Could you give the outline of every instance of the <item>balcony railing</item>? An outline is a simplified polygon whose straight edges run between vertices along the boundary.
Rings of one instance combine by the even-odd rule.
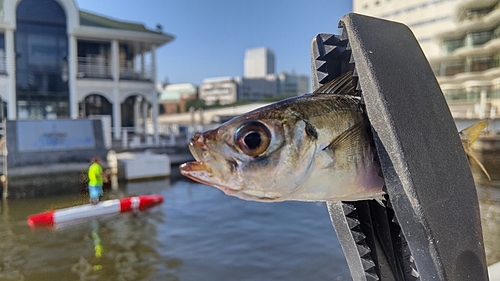
[[[109,59],[98,57],[78,57],[78,73],[77,78],[104,78],[108,79],[112,78],[111,67],[111,63]]]
[[[120,66],[120,79],[129,80],[140,80],[151,81],[152,79],[152,73],[149,67],[145,68],[144,71],[142,71],[132,67]]]
[[[464,40],[464,45],[467,46],[476,46],[481,45],[487,42],[493,38],[493,32],[488,30],[486,31],[479,31],[469,32],[466,36]]]
[[[5,50],[1,49],[0,50],[0,76],[1,74],[5,74],[7,73],[7,69],[6,56]]]
[[[475,9],[467,10],[464,14],[463,21],[469,21],[478,20],[483,18],[495,9],[492,7],[488,7],[490,8]]]
[[[445,55],[450,54],[457,49],[463,47],[464,45],[464,40],[461,38],[457,39],[455,39],[443,40],[441,48],[442,54]]]
[[[97,78],[112,79],[112,71],[111,60],[100,57],[78,57],[78,78]],[[135,80],[152,81],[152,72],[149,66],[142,71],[131,66],[126,66],[120,65],[120,79],[127,80]],[[0,74],[1,72],[1,60],[0,56]]]

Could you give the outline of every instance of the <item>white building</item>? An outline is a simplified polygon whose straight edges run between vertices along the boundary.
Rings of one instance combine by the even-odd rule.
[[[208,78],[203,80],[199,90],[199,98],[205,101],[207,105],[212,105],[218,102],[222,105],[236,102],[237,98],[238,89],[238,85],[234,78],[230,77],[219,77],[215,78]]]
[[[294,96],[302,94],[308,93],[310,92],[309,85],[310,77],[305,75],[300,75],[292,73],[283,72],[278,75],[278,91],[279,95],[284,96]]]
[[[437,33],[444,29],[454,25],[454,13],[457,6],[465,0],[406,0],[402,1],[380,0],[353,0],[353,12],[368,15],[386,19],[394,21],[401,22],[410,27],[427,57],[435,56],[440,54],[439,42],[433,38]],[[480,0],[479,3],[488,0]]]
[[[495,117],[500,107],[500,0],[490,0],[476,1],[468,0],[459,5],[454,12],[455,26],[441,29],[436,37],[441,44],[441,55],[428,58],[435,73],[455,117]]]
[[[274,73],[275,58],[274,53],[271,49],[266,48],[246,49],[244,62],[245,68],[244,77],[224,77],[205,79],[200,87],[199,98],[205,100],[207,105],[212,105],[218,101],[222,104],[234,103],[238,100],[255,101],[269,100],[302,94],[309,92],[309,76],[293,74],[284,72],[278,75]]]
[[[360,13],[402,22],[411,28],[419,42],[431,65],[449,105],[454,118],[487,117],[495,117],[500,106],[500,0],[411,0],[405,1],[353,0],[354,11]]]
[[[269,74],[265,76],[258,78],[236,77],[235,80],[238,85],[238,91],[237,96],[238,100],[242,100],[257,101],[270,98],[277,96],[278,92],[278,83],[276,75],[272,74]]]
[[[166,34],[161,31],[148,29],[141,24],[115,20],[91,13],[79,10],[74,0],[5,0],[0,3],[0,97],[3,104],[1,116],[11,119],[70,118],[74,119],[91,115],[111,115],[114,129],[114,138],[120,139],[122,127],[134,127],[136,132],[144,132],[148,112],[151,107],[154,121],[157,114],[157,95],[155,90],[156,68],[156,49],[173,40],[173,36]]]
[[[263,78],[270,74],[275,74],[275,59],[274,52],[270,49],[264,48],[247,49],[245,53],[244,64],[244,78]]]

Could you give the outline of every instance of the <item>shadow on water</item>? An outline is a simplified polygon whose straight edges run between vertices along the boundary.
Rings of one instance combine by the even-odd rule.
[[[481,161],[491,177],[491,182],[481,170],[479,166],[475,163],[471,163],[471,167],[476,185],[477,189],[480,206],[480,210],[483,233],[487,261],[489,265],[500,261],[500,151],[488,151],[478,155]]]

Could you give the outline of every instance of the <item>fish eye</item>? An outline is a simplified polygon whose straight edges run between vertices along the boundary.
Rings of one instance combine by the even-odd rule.
[[[250,156],[258,156],[265,152],[269,146],[271,138],[271,134],[268,128],[263,124],[259,122],[255,121],[250,121],[242,124],[236,131],[234,137],[234,141],[237,145],[241,151]]]

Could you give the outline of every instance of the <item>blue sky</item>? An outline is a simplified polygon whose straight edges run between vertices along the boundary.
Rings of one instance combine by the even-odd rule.
[[[157,49],[157,78],[160,83],[166,76],[171,83],[192,83],[200,85],[203,79],[224,76],[242,76],[244,55],[246,49],[258,47],[267,47],[274,50],[276,59],[276,72],[294,72],[301,74],[310,75],[310,42],[317,33],[339,33],[338,22],[342,16],[352,11],[352,1],[346,0],[204,0],[75,0],[80,9],[122,20],[144,23],[149,29],[154,29],[157,24],[161,24],[165,33],[175,35],[175,40]]]

